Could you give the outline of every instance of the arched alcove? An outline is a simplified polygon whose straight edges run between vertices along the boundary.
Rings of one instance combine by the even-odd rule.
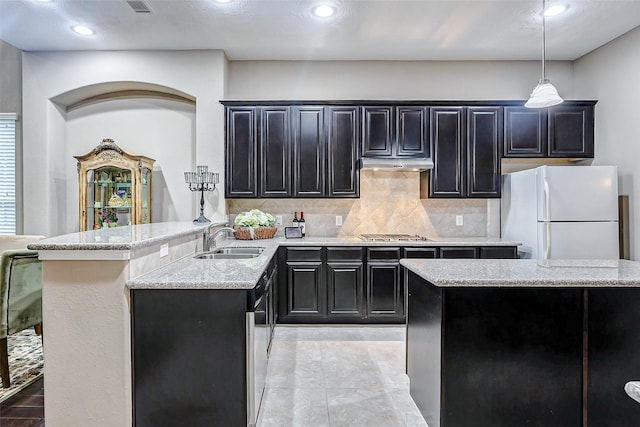
[[[128,81],[101,83],[74,89],[49,99],[61,116],[64,131],[65,145],[64,162],[65,200],[62,204],[66,212],[64,224],[58,224],[70,232],[78,230],[78,196],[77,175],[74,156],[88,152],[104,138],[110,138],[127,151],[155,159],[152,192],[152,220],[156,222],[192,220],[193,211],[183,207],[193,205],[193,196],[185,187],[182,179],[184,171],[191,170],[195,161],[196,141],[196,105],[194,97],[174,89],[149,83]]]

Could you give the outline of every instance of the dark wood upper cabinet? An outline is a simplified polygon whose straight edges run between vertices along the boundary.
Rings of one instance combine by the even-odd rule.
[[[518,106],[504,106],[504,140],[503,157],[539,157],[562,158],[594,158],[594,117],[595,101],[567,101],[562,104],[553,107],[541,109],[530,109]]]
[[[498,198],[501,194],[500,159],[500,148],[502,144],[502,107],[467,107],[467,171],[466,197],[481,197],[485,198],[492,197]]]
[[[567,157],[590,158],[594,157],[594,105],[590,103],[585,105],[559,105],[548,109],[548,157]]]
[[[464,191],[463,169],[464,129],[464,107],[431,107],[430,112],[430,138],[432,146],[432,155],[434,167],[430,172],[430,186],[429,197],[444,197],[448,198],[463,197]]]
[[[234,107],[227,108],[226,121],[227,136],[226,141],[225,188],[225,194],[228,198],[251,197],[255,198],[258,194],[257,155],[257,135],[256,131],[257,125],[256,107]]]
[[[429,157],[429,124],[428,107],[420,106],[398,106],[396,109],[396,126],[397,156],[425,157]]]
[[[428,126],[428,106],[417,106],[408,105],[404,106],[362,106],[362,157],[427,157],[429,153]]]
[[[323,197],[325,193],[325,143],[324,106],[297,106],[292,108],[293,118],[293,142],[294,146],[293,161],[294,168],[293,172],[294,192],[294,197]]]
[[[259,197],[290,197],[292,193],[291,188],[291,149],[290,126],[290,107],[262,107],[260,111],[260,136],[259,140],[260,150],[260,184]]]
[[[546,157],[547,135],[547,120],[546,109],[532,109],[521,106],[506,106],[504,109],[504,142],[503,157]]]
[[[392,147],[393,131],[393,107],[389,106],[366,106],[362,108],[362,133],[363,137],[362,144],[362,156],[375,156],[384,157],[393,155]]]
[[[358,153],[359,131],[359,107],[327,107],[328,131],[328,166],[327,170],[328,180],[328,197],[359,197],[359,169],[358,165],[359,157]]]

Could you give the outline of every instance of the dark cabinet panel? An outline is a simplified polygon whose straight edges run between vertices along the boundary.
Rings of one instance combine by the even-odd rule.
[[[594,105],[580,106],[559,105],[548,109],[548,138],[549,142],[548,153],[549,157],[569,157],[590,158],[594,157]]]
[[[295,197],[323,197],[325,193],[325,142],[324,109],[321,105],[317,107],[293,107],[293,112],[294,170],[293,177]]]
[[[289,107],[263,107],[260,111],[260,188],[259,197],[291,197],[291,152]]]
[[[396,128],[397,156],[425,157],[429,157],[429,138],[428,133],[429,125],[428,108],[421,106],[400,106],[396,108]]]
[[[389,106],[364,106],[362,109],[362,133],[363,137],[362,142],[362,156],[392,156],[393,122],[392,115],[393,111],[393,107]]]
[[[542,109],[531,109],[519,106],[506,106],[504,109],[504,142],[503,157],[546,157],[547,135],[547,120],[546,110]]]
[[[287,316],[292,316],[301,315],[307,317],[324,316],[326,311],[323,295],[325,290],[322,284],[322,262],[313,262],[301,263],[287,262]]]
[[[477,258],[477,248],[473,247],[441,247],[440,250],[440,258],[468,258],[470,259]]]
[[[232,107],[227,109],[226,122],[227,131],[226,140],[225,193],[227,198],[257,197],[258,193],[257,158],[257,137],[256,130],[257,120],[255,107]]]
[[[393,262],[369,262],[367,265],[367,316],[372,319],[377,318],[402,319],[404,316],[404,294],[400,279],[400,266],[398,261]]]
[[[328,107],[328,157],[328,197],[359,197],[359,169],[358,164],[359,158],[358,154],[359,132],[358,107]]]
[[[157,289],[136,289],[131,292],[132,315],[133,401],[135,427],[185,425],[185,419],[190,426],[247,426],[246,332],[247,290]]]
[[[413,258],[432,259],[438,257],[438,248],[404,248],[404,253],[403,258]]]
[[[464,107],[432,107],[430,111],[430,137],[434,167],[430,172],[430,186],[429,197],[445,197],[449,198],[462,197],[464,193],[463,182],[464,171],[462,167],[463,163],[464,119]]]
[[[505,246],[503,247],[479,247],[478,249],[479,259],[517,259],[517,248],[512,246]]]
[[[624,289],[608,288],[590,289],[586,290],[588,298],[585,304],[588,308],[588,334],[587,411],[589,427],[609,426],[622,427],[638,426],[638,416],[640,409],[637,402],[628,397],[622,388],[629,381],[640,378],[640,335],[637,331],[637,327],[640,323],[640,288],[628,288]]]
[[[364,314],[363,281],[363,263],[327,262],[327,269],[328,312],[328,317],[349,317],[362,318]]]
[[[499,198],[501,194],[500,159],[500,148],[502,144],[502,122],[501,107],[468,107],[467,112],[467,161],[466,170],[467,174],[466,191],[466,197],[492,197]]]

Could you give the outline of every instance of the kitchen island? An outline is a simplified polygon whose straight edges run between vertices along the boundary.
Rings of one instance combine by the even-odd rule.
[[[624,388],[626,382],[640,378],[640,263],[614,260],[411,260],[405,259],[400,262],[406,268],[407,298],[407,367],[412,397],[430,426],[513,426],[517,425],[550,426],[637,426],[640,419],[640,406],[626,395]]]
[[[46,326],[45,353],[45,391],[47,427],[86,425],[119,427],[134,424],[135,378],[134,366],[141,352],[134,352],[135,329],[134,300],[153,310],[156,306],[151,299],[160,297],[159,291],[166,292],[164,301],[171,305],[171,295],[196,299],[200,304],[197,310],[192,309],[191,302],[176,304],[172,315],[187,322],[187,316],[207,312],[207,300],[213,292],[221,291],[238,301],[255,287],[281,246],[292,248],[363,247],[380,248],[418,246],[431,249],[433,255],[443,247],[481,252],[485,249],[512,247],[518,244],[489,238],[443,239],[406,243],[390,242],[364,242],[357,238],[306,238],[291,240],[280,238],[251,241],[220,239],[219,246],[260,246],[265,248],[260,256],[248,259],[195,260],[194,254],[202,250],[203,234],[207,228],[189,223],[156,223],[90,231],[49,238],[30,245],[30,249],[38,250],[43,263],[43,312]],[[171,354],[188,353],[190,337],[180,334],[176,323],[171,338],[165,333],[166,346],[175,352],[166,352],[171,362]],[[201,319],[193,318],[194,324],[203,328],[223,324],[210,316],[205,323],[198,324]],[[233,325],[244,333],[244,316]],[[167,409],[180,402],[165,396]],[[147,323],[147,329],[162,332],[162,328]],[[221,367],[214,358],[207,358],[212,366]],[[160,373],[168,372],[169,365],[154,370]],[[180,380],[179,373],[174,373],[171,379]],[[146,354],[161,354],[157,348]],[[191,331],[203,331],[192,327]],[[216,298],[215,305],[222,301]]]

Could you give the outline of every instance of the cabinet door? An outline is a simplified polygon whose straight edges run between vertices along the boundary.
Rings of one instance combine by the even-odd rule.
[[[226,138],[225,193],[226,198],[256,198],[258,193],[257,176],[257,162],[256,107],[228,107],[226,117],[226,126],[227,130]]]
[[[291,152],[289,107],[263,107],[260,111],[260,186],[259,197],[291,197]]]
[[[579,157],[594,158],[594,105],[576,106],[559,105],[548,109],[548,119],[549,157]]]
[[[363,262],[357,262],[347,263],[327,262],[328,317],[349,317],[360,318],[364,317],[363,278]]]
[[[398,319],[404,319],[404,294],[400,279],[400,266],[398,262],[368,262],[367,269],[367,317],[373,319],[377,318]]]
[[[393,155],[392,149],[393,129],[393,107],[389,106],[366,106],[362,107],[363,117],[362,124],[363,128],[362,133],[363,137],[362,142],[362,156],[389,156]]]
[[[429,197],[440,197],[449,198],[462,197],[464,193],[463,182],[464,172],[463,168],[464,114],[464,107],[432,107],[430,111],[430,138],[434,167],[430,172],[430,186]]]
[[[286,315],[290,317],[321,317],[325,315],[326,311],[325,302],[323,297],[324,291],[322,284],[322,262],[309,262],[305,263],[287,262],[287,308]]]
[[[358,160],[359,122],[358,107],[328,107],[327,111],[329,123],[328,142],[328,197],[359,197],[359,173]]]
[[[466,197],[499,198],[501,193],[500,158],[499,151],[502,144],[501,107],[468,107],[467,114],[467,170]]]
[[[429,153],[428,124],[429,120],[428,115],[428,108],[420,106],[404,106],[396,108],[396,128],[397,156],[428,157]]]
[[[503,157],[546,157],[547,134],[546,130],[547,126],[547,114],[545,109],[533,109],[517,106],[506,106],[504,109],[504,142]]]
[[[320,106],[311,106],[307,107],[293,107],[294,150],[294,172],[293,176],[295,197],[323,197],[325,193],[325,139],[324,116],[324,108]]]

